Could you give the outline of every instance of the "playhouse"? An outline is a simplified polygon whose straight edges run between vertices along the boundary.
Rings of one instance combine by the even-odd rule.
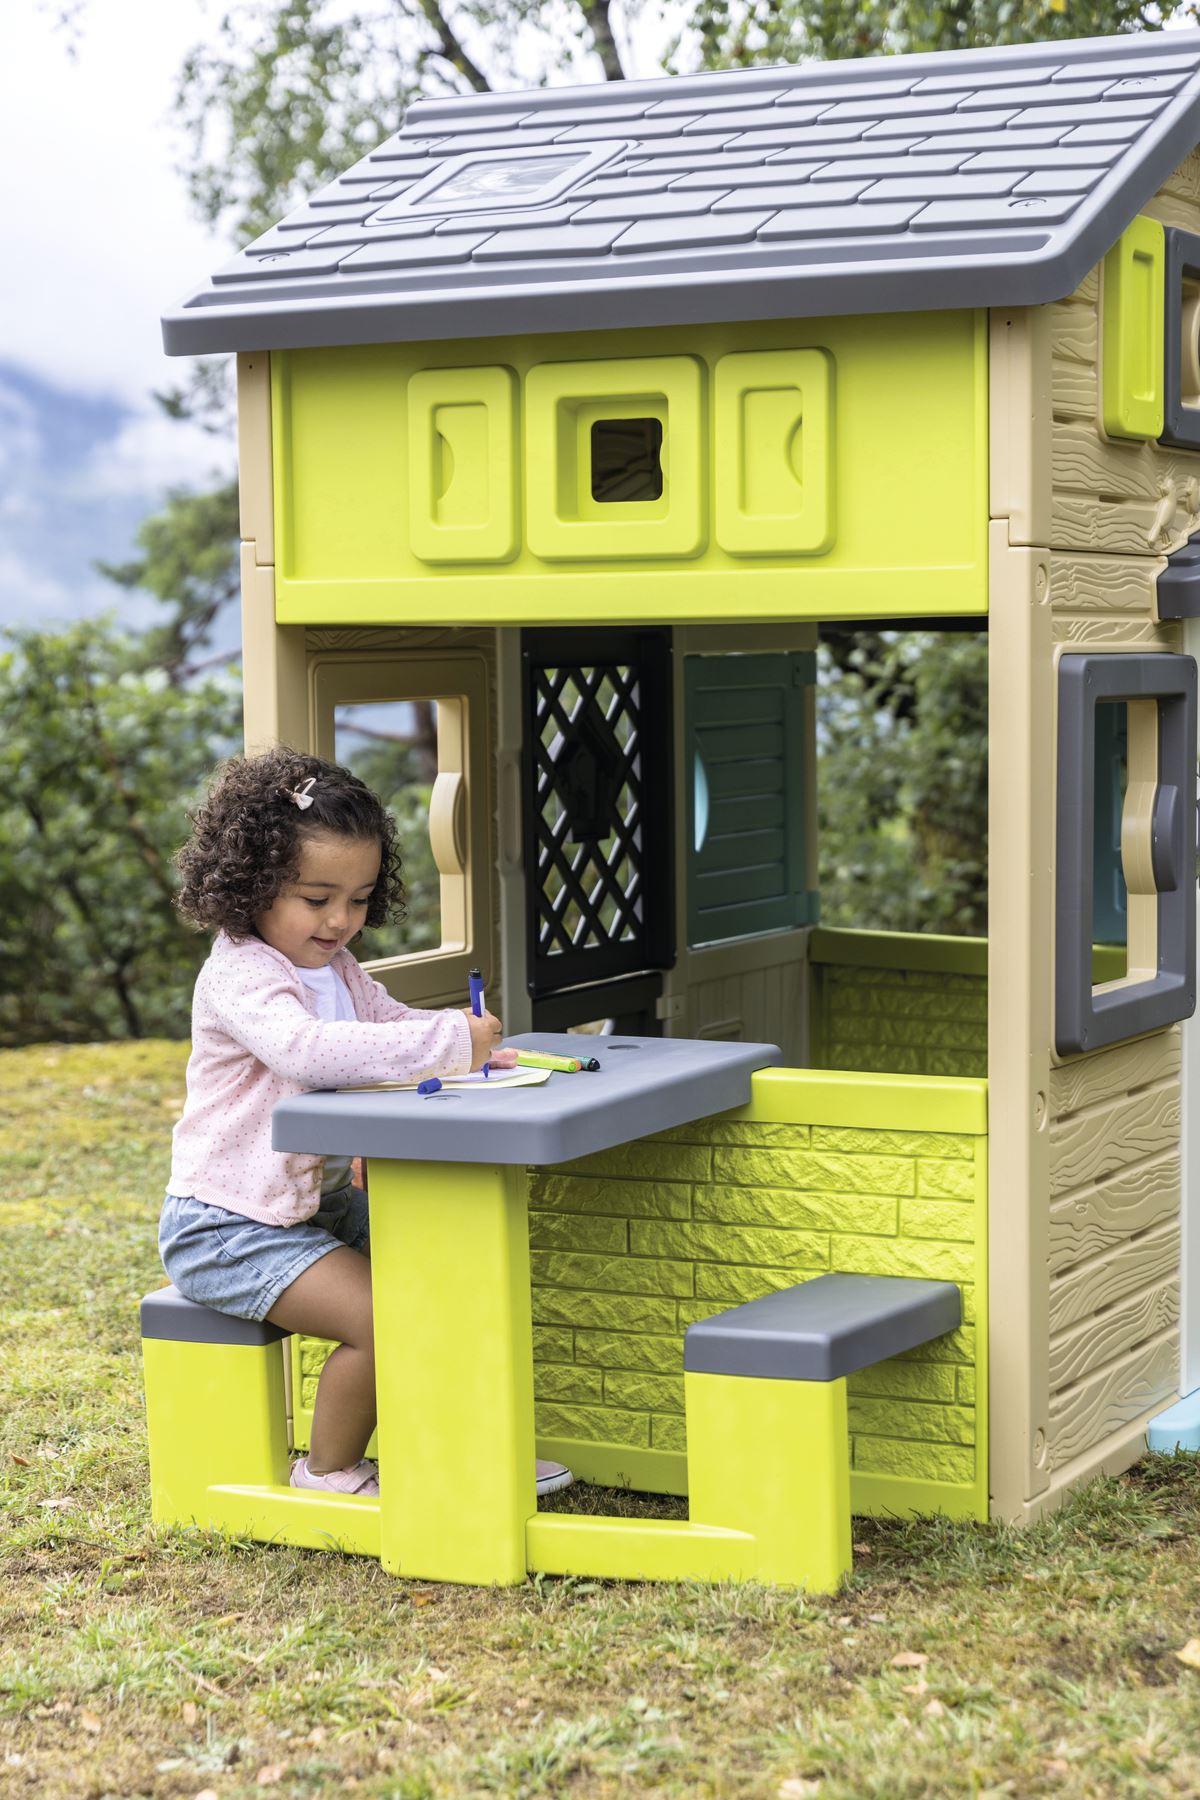
[[[589,1478],[663,1493],[688,1491],[682,1334],[718,1311],[831,1272],[951,1281],[961,1292],[961,1324],[849,1378],[850,1490],[854,1510],[1032,1519],[1079,1480],[1135,1461],[1153,1419],[1200,1385],[1200,1174],[1181,1121],[1200,1116],[1200,1041],[1195,1040],[1196,625],[1200,586],[1200,33],[1177,33],[417,102],[401,129],[237,256],[163,321],[170,353],[238,353],[246,738],[333,753],[339,706],[435,702],[437,759],[428,829],[440,887],[440,943],[378,964],[377,976],[415,1005],[462,1005],[474,963],[510,1033],[607,1021],[618,1034],[780,1046],[781,1062],[754,1073],[749,1103],[528,1174],[528,1259],[538,1448]],[[989,659],[988,940],[823,929],[816,869],[815,649],[823,622],[986,627]],[[292,1438],[301,1443],[324,1345],[285,1344]]]

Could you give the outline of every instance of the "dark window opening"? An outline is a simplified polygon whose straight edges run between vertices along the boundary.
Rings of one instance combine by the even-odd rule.
[[[591,494],[595,501],[607,503],[651,501],[661,499],[663,492],[661,457],[663,425],[656,417],[598,420],[591,427]]]
[[[1200,408],[1200,281],[1185,278],[1182,283],[1179,311],[1180,341],[1180,402],[1190,408]]]
[[[1121,857],[1121,830],[1128,771],[1128,704],[1125,700],[1099,701],[1095,708],[1093,858],[1093,985],[1124,977],[1127,970],[1128,898]]]

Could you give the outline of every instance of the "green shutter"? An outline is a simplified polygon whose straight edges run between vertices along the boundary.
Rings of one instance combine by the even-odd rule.
[[[805,888],[804,689],[815,682],[814,652],[692,657],[684,662],[687,842],[687,940],[692,946],[814,923],[818,896]]]

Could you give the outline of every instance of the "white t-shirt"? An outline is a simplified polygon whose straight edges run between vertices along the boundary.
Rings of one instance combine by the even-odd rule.
[[[319,1018],[327,1023],[343,1020],[353,1021],[356,1016],[348,989],[343,979],[332,966],[311,969],[293,965],[302,982],[315,997]],[[351,1158],[326,1156],[321,1187],[322,1195],[336,1192],[345,1187],[351,1178]]]

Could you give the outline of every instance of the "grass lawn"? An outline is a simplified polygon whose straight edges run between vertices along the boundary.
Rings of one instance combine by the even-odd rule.
[[[1200,1795],[1200,1670],[1175,1654],[1200,1631],[1200,1473],[1193,1458],[1153,1459],[1124,1479],[1095,1485],[1051,1521],[1021,1534],[986,1526],[856,1523],[855,1577],[842,1595],[817,1600],[753,1587],[631,1586],[549,1578],[499,1593],[427,1587],[385,1577],[373,1562],[157,1531],[150,1526],[135,1302],[161,1279],[154,1228],[186,1057],[185,1045],[158,1043],[0,1052],[0,1142],[6,1171],[0,1288],[3,1400],[0,1423],[0,1795],[51,1800],[61,1796],[391,1796],[712,1796],[902,1800],[919,1797]]]

